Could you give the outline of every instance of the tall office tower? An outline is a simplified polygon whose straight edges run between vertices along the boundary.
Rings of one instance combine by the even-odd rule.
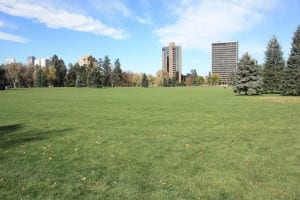
[[[181,46],[176,46],[174,42],[173,42],[168,45],[170,46],[164,47],[162,49],[162,69],[165,70],[169,73],[169,77],[172,78],[174,77],[179,83],[181,82],[182,66],[182,50]]]
[[[35,56],[28,56],[27,59],[27,65],[30,66],[34,66],[35,60],[36,59]]]
[[[49,58],[37,59],[34,60],[34,65],[36,66],[45,67],[49,67],[52,59],[50,56]]]
[[[16,63],[16,59],[12,57],[11,58],[7,58],[6,60],[6,64],[12,64]]]
[[[79,66],[89,65],[87,64],[89,64],[92,57],[91,55],[84,55],[86,56],[81,56],[78,61]]]
[[[238,57],[238,42],[220,42],[216,43],[212,43],[212,73],[221,75],[221,84],[228,84],[230,81],[231,76],[235,73],[237,69]]]

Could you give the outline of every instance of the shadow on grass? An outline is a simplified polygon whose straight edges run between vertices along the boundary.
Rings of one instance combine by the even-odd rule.
[[[23,125],[21,124],[14,124],[12,125],[0,126],[0,135],[5,134],[6,134],[17,131],[19,129],[23,128]]]
[[[0,148],[3,149],[14,147],[20,145],[25,145],[26,143],[44,140],[54,137],[62,136],[73,129],[69,128],[64,129],[44,130],[24,130],[24,126],[21,124],[13,124],[15,125],[0,126]]]

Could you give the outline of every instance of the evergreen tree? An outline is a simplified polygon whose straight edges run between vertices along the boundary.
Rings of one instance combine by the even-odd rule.
[[[66,81],[67,69],[65,64],[63,60],[58,58],[57,54],[52,57],[51,64],[55,67],[56,71],[56,81],[54,85],[58,87],[62,87],[66,85]]]
[[[95,87],[102,87],[102,82],[101,82],[103,75],[102,77],[101,69],[98,67],[95,71],[94,77],[95,79]]]
[[[196,69],[192,69],[190,73],[192,74],[190,75],[192,79],[192,84],[193,86],[197,85],[197,80],[196,79],[198,75],[197,76],[197,72]]]
[[[103,74],[104,75],[103,78],[103,83],[105,87],[110,87],[111,85],[111,74],[112,76],[111,64],[110,59],[108,55],[107,54],[104,58],[104,60],[102,64]]]
[[[74,64],[76,65],[69,64],[69,70],[67,72],[67,86],[70,87],[74,87],[76,83],[76,77],[77,71],[79,67],[78,63]]]
[[[279,92],[282,88],[282,86],[284,78],[284,74],[285,62],[283,58],[283,54],[281,50],[281,47],[277,40],[277,39],[274,35],[270,40],[267,46],[267,49],[265,53],[265,60],[263,72],[263,87],[265,92],[270,93],[274,93]]]
[[[82,82],[81,84],[82,80],[81,82],[81,76],[79,72],[77,75],[76,73],[76,78],[75,87],[82,87]]]
[[[34,84],[35,87],[45,87],[46,85],[46,79],[45,75],[43,71],[40,67],[37,67],[35,71]]]
[[[176,87],[178,83],[178,82],[175,77],[172,77],[171,82],[172,80],[172,87]]]
[[[287,66],[285,70],[284,76],[283,93],[285,95],[300,95],[300,26],[299,24],[292,40],[292,45],[290,54],[287,62]]]
[[[120,85],[122,78],[122,74],[121,65],[119,59],[117,59],[114,64],[114,68],[112,74],[112,82],[113,86],[120,86]]]
[[[148,88],[149,86],[149,81],[147,75],[144,73],[142,77],[141,83],[141,87]]]
[[[172,79],[169,77],[167,80],[167,87],[171,87],[172,85]]]
[[[262,84],[263,84],[260,70],[256,60],[252,59],[250,55],[247,53],[243,55],[238,64],[238,69],[236,74],[236,78],[234,88],[234,92],[239,93],[244,92],[246,95],[261,94],[263,90],[262,88]]]
[[[5,74],[5,70],[3,66],[0,66],[0,90],[4,90],[7,85],[8,85],[8,81]]]
[[[86,83],[87,87],[95,87],[95,69],[91,68],[92,69],[88,69],[87,77],[86,79]]]
[[[163,81],[162,86],[164,87],[168,87],[168,78],[163,78]]]

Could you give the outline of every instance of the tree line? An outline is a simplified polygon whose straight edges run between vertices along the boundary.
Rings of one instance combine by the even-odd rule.
[[[289,95],[298,96],[300,95],[300,27],[299,25],[292,39],[291,48],[289,56],[287,62],[285,62],[281,48],[280,44],[275,36],[272,37],[267,45],[267,48],[265,52],[265,60],[262,66],[258,65],[256,60],[247,53],[244,54],[239,61],[238,66],[237,72],[234,79],[233,86],[234,92],[239,94],[252,95],[266,93],[277,93],[285,95]]]
[[[98,87],[96,88],[105,87],[134,87],[138,86],[145,87],[153,86],[164,87],[189,86],[199,86],[204,84],[213,85],[217,85],[220,79],[219,75],[210,73],[208,77],[198,76],[196,69],[192,69],[186,76],[182,76],[181,84],[174,78],[169,77],[169,72],[160,69],[156,74],[156,76],[137,73],[122,70],[120,60],[116,59],[113,63],[108,55],[103,58],[97,59],[91,56],[89,58],[87,63],[80,65],[78,62],[74,64],[70,64],[66,67],[65,62],[55,54],[51,59],[49,67],[34,66],[32,65],[28,66],[20,63],[14,63],[0,66],[0,89],[4,89],[8,86],[14,88],[20,87],[24,88],[39,87]]]
[[[142,74],[133,73],[129,71],[124,73],[121,68],[121,64],[119,59],[116,59],[113,65],[108,55],[97,60],[90,55],[88,63],[81,65],[78,62],[74,64],[69,64],[68,69],[63,60],[56,55],[51,58],[49,67],[34,66],[32,65],[28,66],[20,63],[13,63],[0,66],[0,89],[5,89],[5,87],[10,87],[14,88],[21,87],[25,88],[38,87],[116,87],[123,86],[121,87],[142,86],[150,85],[146,74],[142,83]],[[148,82],[148,84],[144,84]]]

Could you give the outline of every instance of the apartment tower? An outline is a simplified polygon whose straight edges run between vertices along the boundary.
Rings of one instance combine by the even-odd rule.
[[[221,84],[228,84],[230,81],[231,76],[235,73],[237,69],[238,57],[238,42],[220,42],[216,43],[212,43],[212,73],[215,74],[219,74],[221,77]]]
[[[35,60],[36,60],[35,56],[28,56],[27,59],[27,66],[34,66]]]
[[[173,42],[168,45],[170,46],[164,47],[162,49],[162,70],[164,70],[168,72],[169,73],[169,77],[172,78],[174,77],[179,83],[181,82],[182,66],[182,50],[181,46],[176,46],[174,42]]]

